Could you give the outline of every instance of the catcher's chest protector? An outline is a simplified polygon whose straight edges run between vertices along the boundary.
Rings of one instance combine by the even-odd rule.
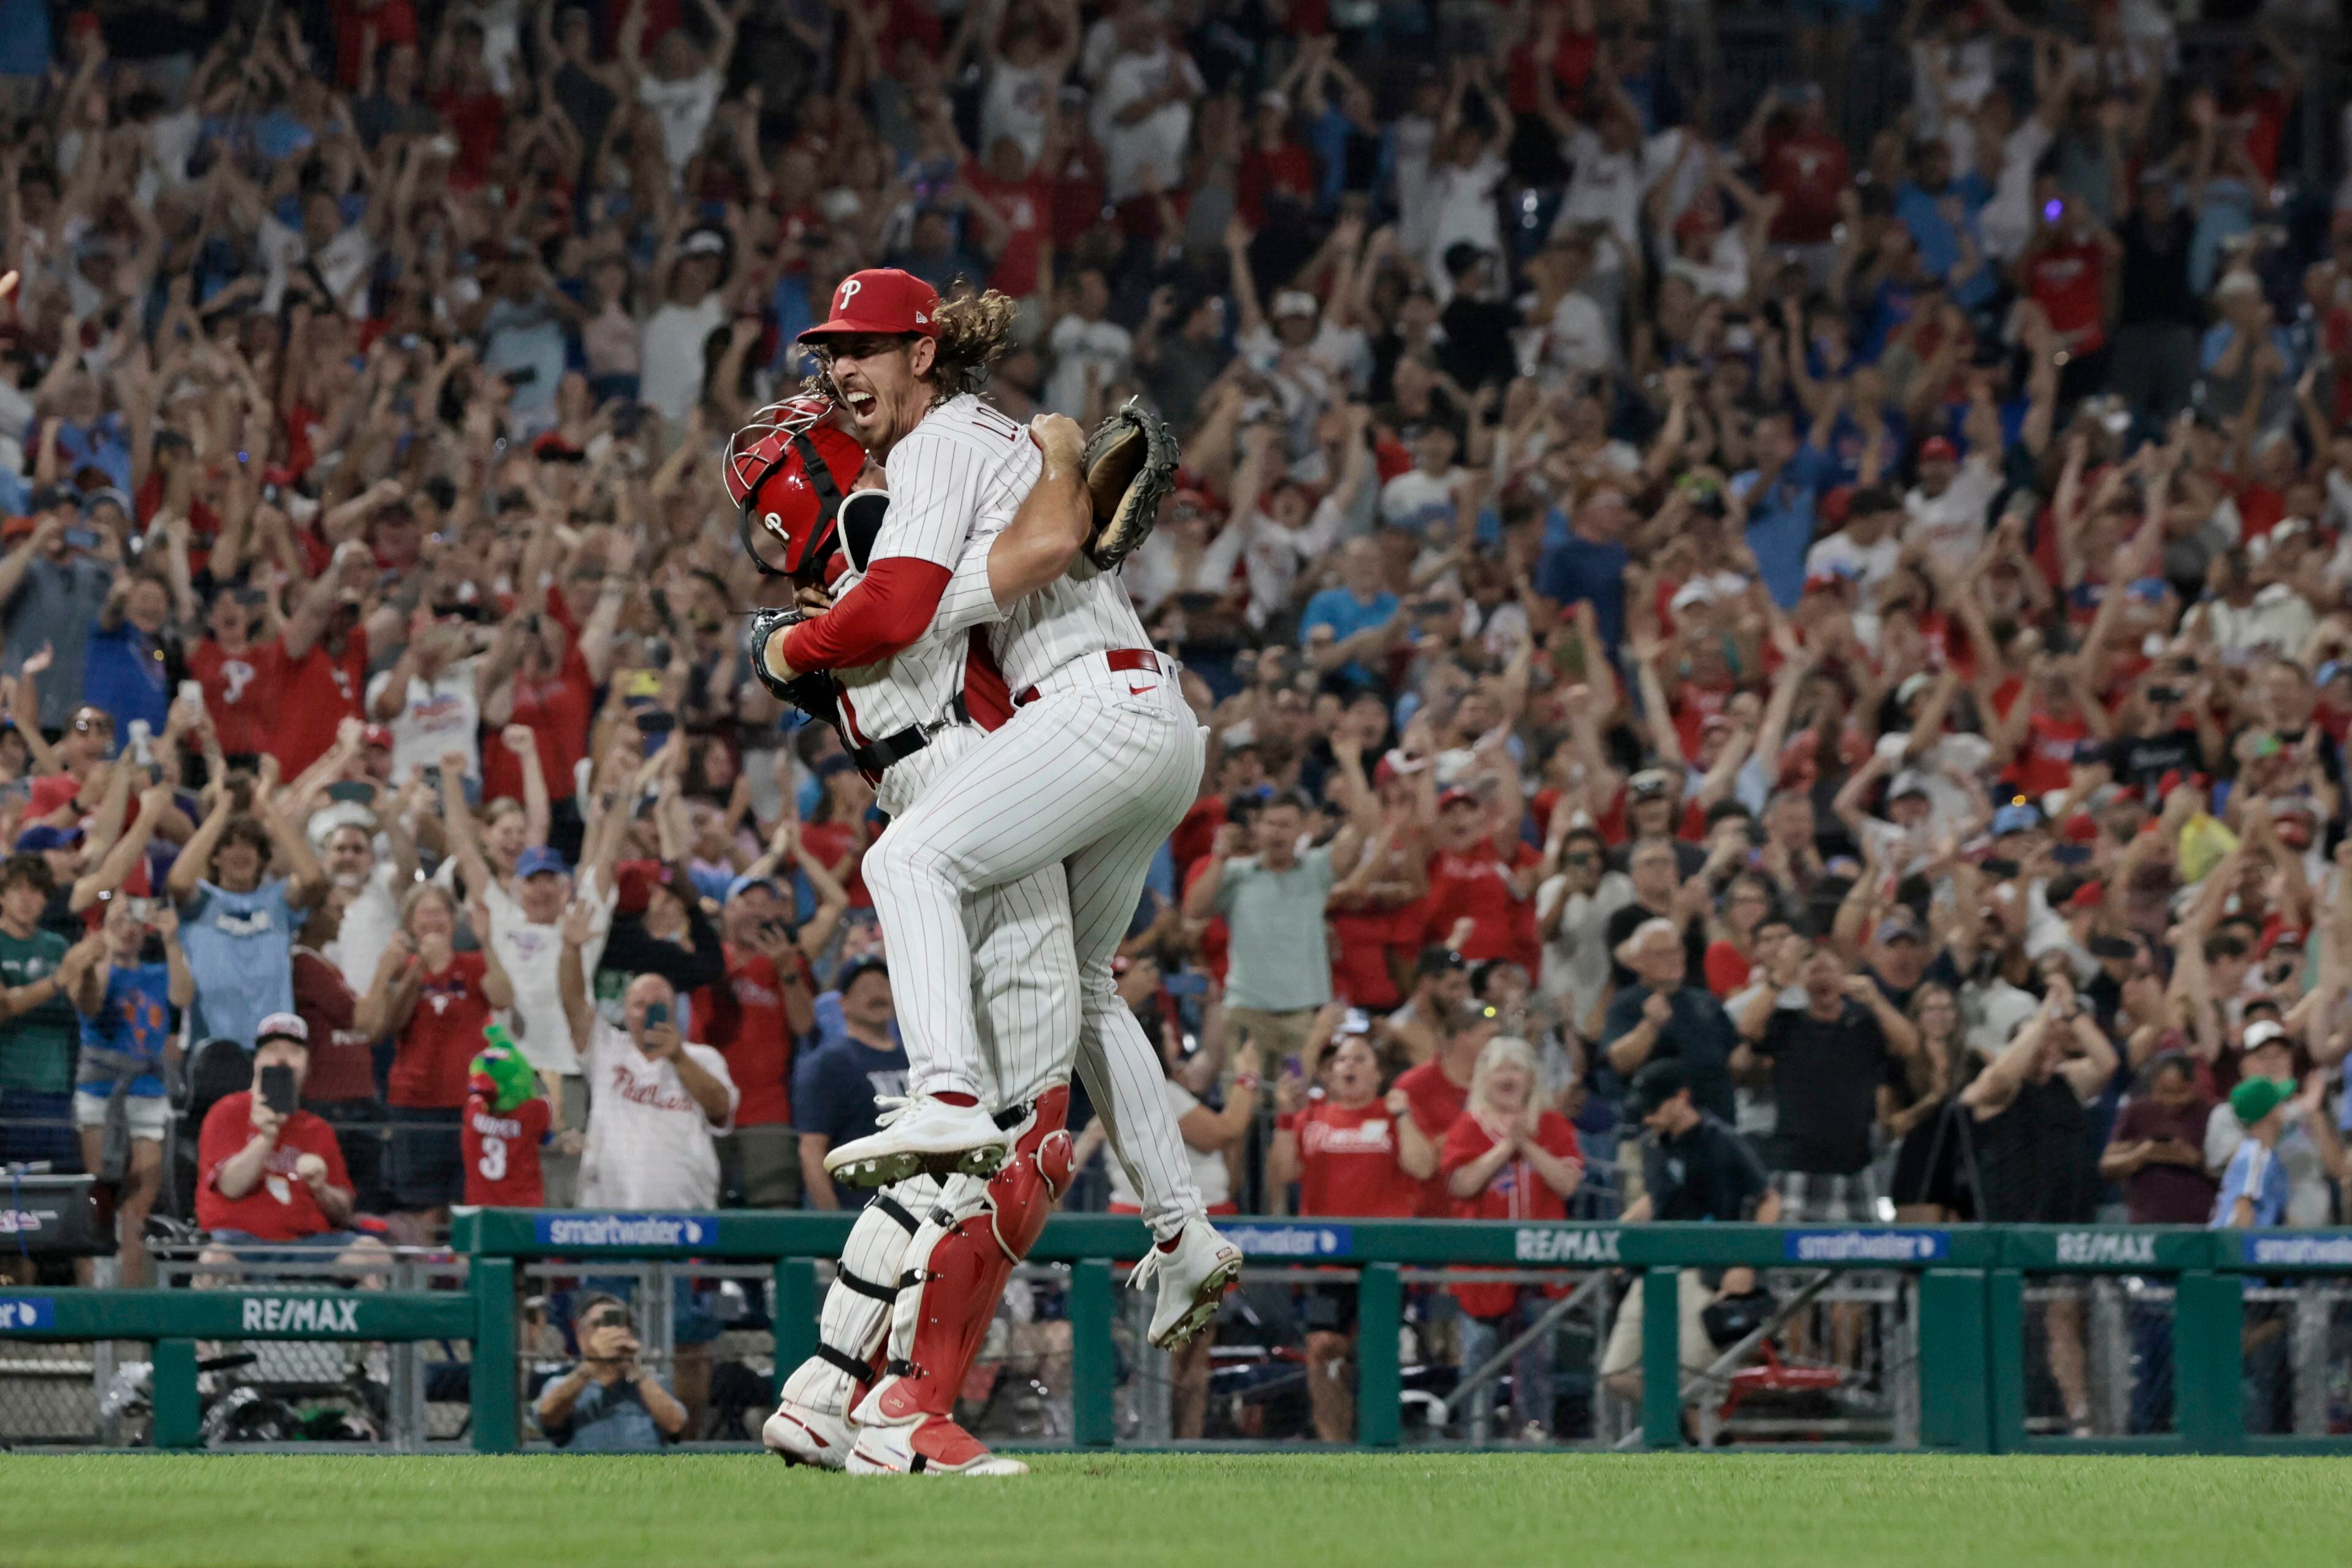
[[[984,1184],[971,1178],[954,1178],[908,1245],[889,1337],[888,1379],[874,1393],[885,1419],[901,1421],[921,1415],[951,1416],[956,1396],[983,1340],[1014,1263],[1033,1247],[1072,1175],[1073,1143],[1065,1128],[1068,1090],[1065,1085],[1046,1091],[1003,1166]]]

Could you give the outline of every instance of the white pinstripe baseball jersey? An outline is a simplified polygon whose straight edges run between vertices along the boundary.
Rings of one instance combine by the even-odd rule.
[[[953,397],[929,412],[891,451],[884,465],[892,499],[888,517],[876,540],[872,560],[910,556],[952,569],[962,556],[967,540],[977,531],[996,531],[1007,526],[1041,471],[1041,456],[1024,426],[969,394]]]
[[[999,610],[988,580],[987,557],[1001,525],[975,531],[943,595],[928,636],[987,626],[989,645],[1010,689],[1016,693],[1086,655],[1121,649],[1154,647],[1117,572],[1104,573],[1081,556],[1068,574],[1016,602],[1010,611]]]

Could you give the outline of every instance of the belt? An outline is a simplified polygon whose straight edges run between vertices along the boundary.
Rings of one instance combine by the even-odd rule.
[[[970,722],[970,715],[962,692],[954,694],[949,705],[949,717],[931,726],[914,725],[866,745],[851,749],[847,754],[855,766],[870,776],[878,775],[893,763],[924,749],[938,731],[954,723]]]
[[[1114,672],[1128,672],[1148,669],[1155,674],[1161,674],[1160,656],[1152,649],[1112,649],[1102,656],[1108,668]],[[1039,689],[1032,684],[1012,698],[1014,706],[1022,706],[1035,700],[1039,695]]]

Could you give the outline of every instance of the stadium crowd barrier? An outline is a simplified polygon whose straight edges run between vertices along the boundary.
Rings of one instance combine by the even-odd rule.
[[[2249,1435],[2242,1395],[2247,1287],[2352,1277],[2352,1233],[2043,1226],[1784,1227],[1727,1225],[1243,1219],[1225,1227],[1258,1264],[1352,1272],[1358,1287],[1360,1447],[1397,1446],[1403,1269],[1449,1267],[1638,1273],[1644,1299],[1642,1441],[1654,1449],[1685,1446],[1676,1300],[1679,1269],[1746,1266],[1772,1270],[1906,1272],[1916,1278],[1920,1447],[1951,1452],[2127,1450],[2221,1453],[2352,1452],[2352,1436]],[[790,1369],[814,1347],[822,1261],[838,1255],[851,1216],[827,1214],[459,1211],[453,1242],[470,1262],[464,1292],[299,1289],[112,1290],[0,1289],[0,1339],[151,1341],[155,1343],[154,1447],[190,1447],[197,1440],[196,1342],[219,1340],[472,1341],[470,1440],[477,1452],[516,1452],[523,1439],[518,1353],[518,1266],[528,1259],[758,1263],[772,1269],[775,1367]],[[2174,1288],[2172,1431],[2086,1441],[2028,1435],[2025,1390],[2029,1278],[2124,1275],[2168,1279]],[[1102,1215],[1055,1215],[1029,1260],[1068,1267],[1073,1445],[1108,1448],[1116,1438],[1115,1261],[1139,1257],[1148,1239],[1139,1221]]]

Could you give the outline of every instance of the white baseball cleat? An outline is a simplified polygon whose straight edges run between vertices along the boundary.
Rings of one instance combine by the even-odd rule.
[[[845,1468],[850,1475],[957,1476],[1004,1477],[1028,1474],[1028,1467],[1020,1461],[992,1453],[953,1421],[932,1415],[911,1425],[871,1426],[861,1427]]]
[[[764,1423],[761,1433],[764,1446],[791,1465],[803,1465],[835,1471],[845,1468],[856,1430],[839,1414],[825,1413],[786,1398]]]
[[[1161,1349],[1173,1349],[1195,1336],[1213,1321],[1223,1296],[1237,1283],[1244,1261],[1241,1250],[1201,1216],[1185,1222],[1172,1249],[1151,1248],[1126,1281],[1129,1289],[1140,1289],[1147,1280],[1157,1279],[1158,1295],[1149,1331],[1150,1342]]]
[[[883,1186],[923,1173],[986,1176],[995,1172],[1007,1155],[1009,1134],[981,1106],[958,1106],[926,1095],[900,1099],[885,1097],[877,1101],[886,1107],[874,1134],[845,1143],[827,1152],[824,1163],[828,1173],[854,1186]]]

